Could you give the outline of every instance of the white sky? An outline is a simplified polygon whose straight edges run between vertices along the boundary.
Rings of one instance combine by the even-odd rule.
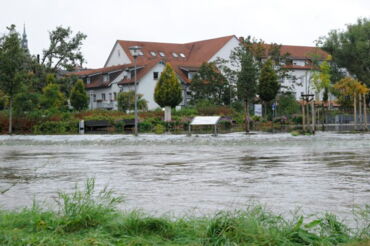
[[[86,67],[103,67],[116,39],[182,43],[229,35],[244,36],[250,35],[269,43],[274,42],[282,44],[301,45],[314,45],[314,41],[326,34],[333,29],[345,29],[345,24],[354,23],[360,17],[370,17],[370,0],[243,0],[77,0],[1,0],[0,17],[0,33],[6,33],[6,27],[15,24],[21,33],[25,22],[27,31],[30,50],[32,54],[38,54],[49,45],[48,32],[60,25],[65,27],[70,26],[74,32],[81,31],[88,36],[83,45],[83,53],[87,61]]]

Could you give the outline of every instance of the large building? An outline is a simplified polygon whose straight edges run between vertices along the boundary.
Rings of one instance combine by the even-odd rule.
[[[159,77],[165,66],[165,63],[170,63],[176,73],[179,80],[183,88],[183,100],[180,106],[186,106],[190,100],[191,94],[189,90],[189,85],[194,75],[199,69],[202,63],[215,61],[217,58],[228,59],[231,53],[240,43],[239,39],[235,35],[206,40],[182,44],[117,40],[103,68],[83,70],[78,72],[73,73],[84,80],[90,99],[90,109],[102,108],[107,109],[117,109],[117,96],[119,92],[134,90],[134,77],[135,71],[134,58],[129,48],[133,46],[137,46],[141,47],[137,59],[136,69],[137,75],[137,91],[148,103],[148,109],[155,109],[159,107],[154,100],[154,90]],[[295,93],[297,100],[299,100],[302,93],[308,93],[313,90],[310,85],[312,73],[312,56],[316,56],[319,60],[324,60],[328,54],[323,51],[314,47],[282,45],[280,50],[282,54],[289,54],[285,65],[290,69],[290,78],[281,82],[285,90],[289,90]]]
[[[193,76],[198,70],[202,63],[215,61],[218,58],[228,59],[233,49],[239,45],[239,41],[237,37],[232,35],[224,37],[182,44],[118,40],[115,44],[105,64],[104,68],[85,70],[73,73],[84,80],[90,99],[90,109],[98,108],[113,109],[117,109],[117,96],[119,92],[124,91],[134,90],[134,76],[135,70],[134,59],[129,48],[133,46],[140,46],[140,54],[137,58],[137,91],[148,103],[148,109],[154,109],[159,107],[154,100],[154,90],[159,77],[165,66],[165,63],[170,63],[183,87],[183,100],[180,106],[185,106],[189,102],[191,93],[188,88],[190,82]]]

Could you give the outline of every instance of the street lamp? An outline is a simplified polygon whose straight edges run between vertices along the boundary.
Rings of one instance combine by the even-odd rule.
[[[135,122],[134,135],[137,136],[138,136],[138,117],[137,100],[137,73],[136,68],[137,58],[140,54],[140,51],[141,47],[139,46],[130,46],[129,49],[134,59],[134,98],[134,106]]]

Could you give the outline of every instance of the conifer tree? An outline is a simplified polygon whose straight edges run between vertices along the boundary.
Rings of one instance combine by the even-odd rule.
[[[155,88],[154,97],[155,102],[162,107],[166,107],[166,112],[165,119],[171,121],[171,113],[170,109],[176,106],[181,103],[182,99],[182,89],[178,79],[174,71],[169,63],[167,63],[163,71]]]
[[[71,92],[71,96],[70,98],[73,108],[79,111],[87,108],[89,99],[85,89],[83,81],[80,78],[73,87]]]
[[[60,89],[59,85],[55,84],[50,84],[48,85],[42,89],[43,93],[41,97],[41,102],[42,106],[46,109],[52,109],[52,108],[60,110],[64,106],[66,101],[65,100],[64,94],[60,91]]]

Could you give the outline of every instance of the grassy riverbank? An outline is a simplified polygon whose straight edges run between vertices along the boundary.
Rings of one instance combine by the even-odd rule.
[[[251,207],[243,211],[229,212],[222,212],[210,217],[186,217],[182,218],[154,217],[137,211],[125,212],[117,210],[115,206],[123,200],[114,196],[112,191],[106,189],[98,193],[94,193],[94,180],[88,180],[84,190],[77,190],[73,194],[59,193],[57,201],[58,209],[54,211],[45,210],[34,204],[32,208],[15,211],[0,211],[0,239],[1,245],[154,245],[370,245],[370,207],[361,211],[362,225],[356,229],[350,229],[333,215],[327,214],[320,218],[308,219],[298,215],[288,220],[259,206]]]

